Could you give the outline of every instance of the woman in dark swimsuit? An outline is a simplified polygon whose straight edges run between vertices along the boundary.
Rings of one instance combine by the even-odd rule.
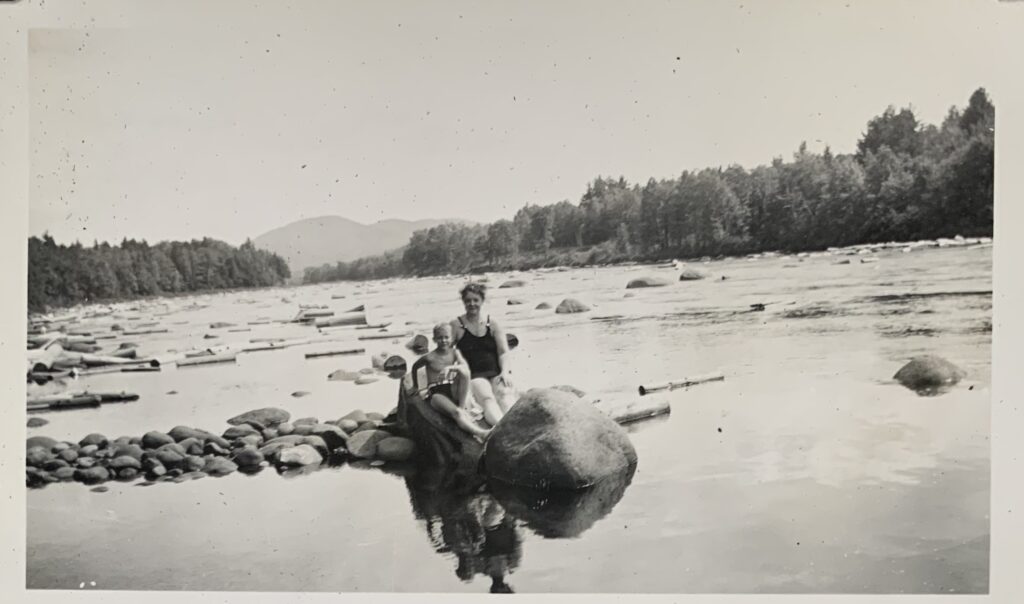
[[[495,426],[508,409],[506,403],[495,396],[495,386],[499,384],[507,387],[511,386],[507,356],[509,350],[506,337],[501,327],[489,317],[481,318],[481,308],[485,299],[486,289],[483,284],[470,282],[460,292],[466,313],[451,323],[457,348],[465,359],[470,368],[471,376],[470,387],[475,400],[483,411],[484,417],[491,426]]]

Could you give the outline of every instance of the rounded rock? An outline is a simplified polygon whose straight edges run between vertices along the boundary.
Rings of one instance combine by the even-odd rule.
[[[141,441],[142,447],[146,449],[155,449],[166,444],[176,443],[175,439],[165,433],[157,431],[149,431],[142,436]]]
[[[608,476],[623,471],[637,462],[636,453],[626,433],[620,426],[589,403],[569,393],[549,388],[528,390],[515,404],[492,431],[485,444],[484,463],[489,477],[508,484],[534,488],[579,489],[594,485]]]
[[[93,433],[82,438],[78,444],[82,447],[90,445],[95,445],[99,448],[104,448],[108,445],[109,441],[103,434]]]
[[[591,310],[589,306],[573,298],[566,298],[556,307],[555,312],[558,314],[568,314],[586,312]]]
[[[376,457],[378,445],[382,440],[393,437],[390,433],[379,430],[371,429],[358,431],[349,437],[347,445],[350,455],[363,459],[372,459]]]

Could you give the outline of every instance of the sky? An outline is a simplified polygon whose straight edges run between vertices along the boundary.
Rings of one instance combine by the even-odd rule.
[[[999,112],[999,92],[994,72],[1003,19],[1024,17],[1021,2],[660,2],[458,3],[454,2],[296,3],[145,3],[130,6],[114,28],[101,15],[88,26],[35,28],[28,32],[29,234],[48,232],[60,242],[188,239],[209,236],[236,244],[298,219],[337,214],[366,224],[385,219],[461,218],[484,223],[511,216],[525,204],[577,201],[595,176],[623,176],[631,182],[674,177],[684,170],[737,163],[749,167],[790,156],[805,139],[812,150],[852,151],[868,120],[890,105],[912,106],[922,122],[939,123],[951,105],[963,106],[977,86],[987,87]]]

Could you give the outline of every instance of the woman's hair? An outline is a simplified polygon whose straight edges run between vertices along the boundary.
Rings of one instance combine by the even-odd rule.
[[[478,295],[482,299],[486,299],[486,287],[483,283],[475,282],[468,282],[460,291],[460,298],[464,299],[467,293],[472,293]]]

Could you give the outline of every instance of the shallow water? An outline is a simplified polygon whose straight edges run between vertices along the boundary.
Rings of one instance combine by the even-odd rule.
[[[611,510],[576,501],[575,515],[547,508],[534,513],[488,492],[437,486],[401,467],[388,470],[345,465],[285,478],[271,469],[259,473],[149,486],[112,482],[105,494],[71,482],[28,491],[27,587],[42,588],[231,590],[487,592],[495,575],[523,592],[724,592],[983,593],[988,591],[991,325],[991,250],[958,248],[879,253],[877,263],[838,264],[835,256],[734,259],[701,264],[709,279],[677,283],[675,269],[641,266],[521,273],[525,288],[497,289],[510,274],[491,274],[487,311],[520,338],[513,370],[520,387],[572,384],[603,400],[635,400],[637,386],[721,370],[726,380],[668,393],[672,415],[629,426],[640,464]],[[219,431],[228,417],[255,407],[279,405],[298,417],[338,418],[354,408],[386,412],[394,406],[397,383],[388,379],[362,386],[325,379],[334,369],[366,367],[371,353],[403,350],[405,340],[357,342],[368,330],[339,329],[336,342],[241,354],[236,364],[80,378],[93,389],[139,392],[139,402],[41,415],[51,424],[27,432],[75,440],[94,430],[112,438],[185,424]],[[309,336],[314,328],[280,324],[254,325],[244,334],[209,329],[210,322],[292,318],[301,304],[326,304],[339,311],[365,303],[370,323],[393,321],[390,330],[423,332],[461,311],[456,293],[462,277],[354,284],[346,283],[187,298],[86,322],[82,326],[157,320],[172,333],[114,339],[138,342],[144,355],[266,337]],[[936,353],[964,367],[969,377],[949,393],[923,398],[890,380],[910,356]],[[592,312],[566,316],[533,308],[543,300],[554,305],[567,296],[592,304]],[[364,346],[368,355],[304,360],[306,352]],[[646,274],[670,279],[669,287],[624,290],[627,280]],[[544,538],[546,523],[582,532],[573,537]],[[747,312],[754,303],[767,303],[764,312]]]

